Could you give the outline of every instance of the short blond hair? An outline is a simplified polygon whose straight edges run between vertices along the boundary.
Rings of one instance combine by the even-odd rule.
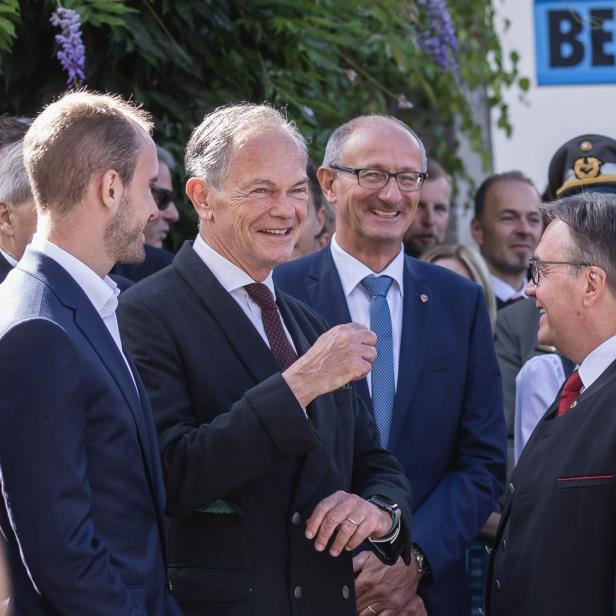
[[[93,174],[113,169],[118,173],[122,181],[127,184],[132,180],[139,148],[139,131],[151,135],[153,128],[151,116],[142,109],[116,95],[95,93],[82,90],[66,94],[46,107],[33,122],[26,134],[24,141],[24,160],[37,206],[41,211],[52,210],[63,214],[83,199]]]

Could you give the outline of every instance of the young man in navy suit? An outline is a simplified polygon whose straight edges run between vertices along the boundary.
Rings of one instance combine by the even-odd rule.
[[[143,258],[144,226],[158,212],[150,190],[158,172],[155,147],[149,135],[153,127],[147,114],[118,98],[81,92],[68,94],[46,108],[31,125],[24,142],[24,157],[38,212],[38,231],[24,256],[0,287],[0,372],[4,381],[0,401],[0,464],[3,502],[0,525],[7,542],[12,578],[11,608],[14,615],[68,614],[166,616],[181,613],[170,594],[166,575],[162,525],[164,494],[156,437],[145,390],[120,340],[115,312],[118,289],[107,275],[116,260],[137,261]]]
[[[318,253],[277,267],[273,276],[278,286],[311,306],[332,325],[355,321],[377,330],[378,379],[374,365],[371,376],[356,383],[357,392],[371,406],[381,433],[381,441],[397,457],[410,481],[414,499],[413,560],[408,566],[400,560],[394,567],[385,568],[366,551],[355,557],[357,604],[359,614],[423,614],[425,609],[430,616],[469,616],[470,602],[463,554],[494,509],[505,478],[505,432],[500,383],[488,317],[481,289],[458,275],[404,255],[402,240],[416,213],[421,186],[426,175],[426,154],[419,137],[397,118],[364,115],[340,127],[331,135],[318,176],[326,198],[336,209],[336,233],[330,245]],[[410,603],[420,596],[424,603]]]

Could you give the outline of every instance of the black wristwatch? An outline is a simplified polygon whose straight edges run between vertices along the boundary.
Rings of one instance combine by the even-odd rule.
[[[383,498],[376,496],[371,496],[368,500],[377,507],[389,513],[392,518],[392,525],[388,532],[384,536],[388,537],[396,531],[400,523],[401,513],[400,507],[395,503],[386,502]]]

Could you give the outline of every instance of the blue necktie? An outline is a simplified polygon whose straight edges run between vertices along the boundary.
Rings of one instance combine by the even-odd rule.
[[[381,446],[385,448],[389,445],[389,440],[395,393],[395,384],[393,362],[393,341],[391,317],[386,297],[393,280],[390,276],[376,276],[372,275],[364,278],[361,283],[367,290],[370,296],[370,328],[377,336],[376,350],[378,355],[372,366],[371,375],[371,386],[373,413],[380,434]]]

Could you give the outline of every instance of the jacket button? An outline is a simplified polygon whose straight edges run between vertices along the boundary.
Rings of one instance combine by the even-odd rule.
[[[168,580],[167,585],[168,589],[171,593],[173,590],[173,586],[170,580],[169,582]]]
[[[346,585],[345,584],[342,588],[342,595],[345,600],[348,599],[349,599],[350,594],[349,587]]]
[[[497,591],[500,591],[501,589],[501,584],[499,579],[496,579],[495,582],[495,587]]]
[[[300,599],[302,596],[302,590],[301,586],[296,586],[294,590],[294,596],[296,599]]]
[[[301,516],[299,512],[294,512],[291,519],[292,524],[297,525],[299,525],[300,524],[302,520]]]
[[[503,551],[505,551],[507,549],[508,545],[506,539],[503,539],[501,543],[502,552]]]
[[[508,487],[509,494],[513,495],[515,492],[515,487],[513,483],[510,483]]]

